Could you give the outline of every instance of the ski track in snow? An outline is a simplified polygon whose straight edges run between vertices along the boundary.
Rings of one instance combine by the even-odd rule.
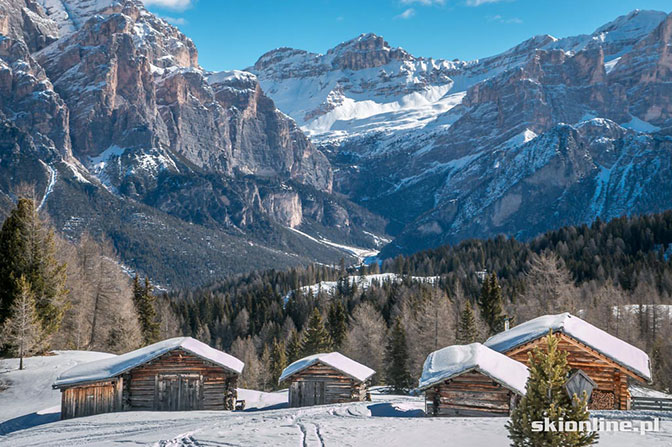
[[[38,211],[42,209],[48,197],[52,192],[56,182],[57,174],[53,167],[43,162],[42,163],[48,170],[50,175],[50,179],[46,189],[43,197],[38,207]]]

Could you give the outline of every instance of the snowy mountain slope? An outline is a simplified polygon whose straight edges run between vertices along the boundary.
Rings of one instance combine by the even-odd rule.
[[[23,371],[18,371],[18,359],[6,359],[0,360],[0,400],[0,443],[5,430],[12,428],[7,421],[34,413],[40,413],[46,415],[60,412],[60,391],[52,389],[52,385],[57,376],[64,371],[76,365],[110,357],[114,355],[105,353],[82,351],[56,351],[52,355],[26,358]]]
[[[499,55],[472,61],[446,61],[417,58],[400,49],[392,48],[379,36],[363,35],[320,56],[292,49],[280,49],[263,55],[252,69],[266,90],[293,116],[329,156],[335,167],[335,189],[391,221],[387,230],[397,238],[381,252],[385,257],[473,237],[487,237],[502,233],[527,238],[551,228],[634,213],[658,211],[672,206],[672,199],[660,185],[670,179],[668,126],[672,125],[669,60],[671,17],[662,12],[636,10],[596,29],[594,33],[558,39],[548,35],[536,36]],[[358,63],[335,63],[347,56]],[[643,173],[654,172],[655,181]]]
[[[89,18],[96,14],[103,12],[107,9],[122,2],[117,0],[38,0],[45,10],[48,16],[58,25],[60,37],[78,30]]]
[[[560,49],[573,52],[594,48],[603,48],[607,62],[621,56],[655,28],[665,17],[665,13],[657,11],[634,11],[599,28],[591,34],[558,39],[548,35],[536,36],[499,55],[472,61],[446,60],[416,57],[399,48],[392,47],[380,36],[365,34],[339,45],[322,55],[283,47],[266,53],[248,70],[258,75],[263,89],[274,99],[280,109],[294,118],[314,141],[331,142],[378,132],[388,133],[408,129],[421,129],[444,115],[461,102],[465,91],[477,83],[523,65],[539,50]]]
[[[439,283],[440,276],[423,277],[413,276],[407,277],[393,273],[378,274],[351,276],[344,278],[344,283],[351,287],[355,285],[358,289],[365,290],[374,284],[381,285],[387,283],[400,283],[406,279],[412,282],[431,284],[434,285]],[[304,294],[309,294],[316,296],[321,293],[333,295],[337,290],[339,283],[338,281],[322,281],[316,284],[301,287],[299,290]],[[291,291],[284,297],[285,303],[295,291]]]

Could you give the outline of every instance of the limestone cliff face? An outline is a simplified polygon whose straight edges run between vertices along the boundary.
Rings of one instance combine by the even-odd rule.
[[[81,158],[95,159],[112,147],[134,151],[143,150],[157,153],[168,159],[183,159],[204,171],[230,176],[239,174],[293,180],[327,191],[331,189],[331,170],[326,158],[314,148],[292,121],[277,111],[273,103],[261,90],[253,75],[208,74],[198,67],[196,50],[191,42],[174,28],[145,11],[133,2],[127,2],[109,10],[107,14],[92,17],[77,30],[39,53],[38,59],[54,83],[56,90],[68,104],[71,111],[71,129],[74,153]]]
[[[330,201],[333,177],[330,162],[307,138],[292,119],[280,112],[261,88],[255,76],[245,72],[208,73],[199,66],[197,50],[192,41],[175,28],[147,11],[139,0],[0,0],[0,216],[6,212],[24,184],[33,187],[42,207],[56,225],[73,238],[83,231],[114,238],[127,262],[148,273],[157,265],[147,248],[147,239],[162,234],[178,234],[152,248],[168,258],[156,276],[173,281],[184,264],[172,255],[200,253],[193,262],[198,282],[211,275],[320,259],[334,263],[344,253],[285,230],[306,224],[319,229],[328,224],[329,216],[303,213],[319,197],[320,204]],[[359,227],[350,226],[329,235],[342,243],[366,245],[369,237],[361,230],[369,225],[361,218]],[[345,220],[351,219],[349,212],[365,216],[364,211],[347,202],[343,207]],[[219,244],[215,247],[191,242],[197,236],[202,242],[204,233]],[[381,220],[375,220],[376,232],[381,232]]]

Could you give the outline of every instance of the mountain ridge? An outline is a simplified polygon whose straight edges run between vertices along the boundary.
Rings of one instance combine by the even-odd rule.
[[[597,28],[593,33],[561,38],[545,35],[535,36],[498,55],[471,61],[451,61],[417,58],[404,51],[404,64],[390,58],[354,69],[342,69],[330,63],[338,49],[356,47],[361,39],[377,41],[374,51],[394,51],[382,37],[368,34],[338,45],[322,55],[287,49],[260,57],[274,60],[270,68],[258,63],[251,69],[280,109],[292,116],[337,168],[334,189],[389,220],[388,231],[397,238],[381,252],[385,257],[473,237],[486,237],[501,233],[528,238],[557,224],[587,223],[598,217],[606,219],[628,212],[658,211],[672,205],[667,194],[650,194],[646,189],[649,181],[642,174],[623,179],[631,188],[614,185],[601,192],[606,167],[597,161],[600,150],[618,151],[624,145],[636,146],[641,154],[632,163],[648,163],[649,144],[663,149],[653,161],[663,182],[670,176],[665,159],[670,144],[662,129],[670,125],[670,98],[664,85],[672,79],[666,68],[669,15],[663,12],[635,10]],[[559,131],[565,123],[577,132],[580,147],[590,148],[579,154],[565,145],[574,139],[548,139],[549,146],[536,148],[547,163],[559,163],[572,173],[570,182],[553,191],[538,182],[525,164],[526,143],[536,138]],[[517,183],[500,190],[495,170],[507,163],[515,163]],[[570,153],[590,161],[588,165],[555,158],[554,154]],[[592,123],[589,135],[579,129],[597,117],[611,124],[602,128]],[[610,196],[604,207],[593,203],[593,197]],[[488,197],[486,208],[471,202],[477,197]],[[546,193],[521,195],[512,191],[516,188]],[[649,135],[647,144],[637,144],[636,134]],[[572,190],[581,197],[562,205]],[[534,217],[542,207],[550,215]],[[638,203],[629,210],[622,203]],[[608,139],[610,147],[597,148]],[[556,222],[555,214],[568,219]],[[423,66],[416,62],[432,61]]]
[[[379,242],[367,233],[383,235],[381,219],[331,192],[332,170],[327,158],[313,146],[291,119],[278,110],[253,77],[208,73],[199,66],[196,45],[176,28],[147,11],[140,1],[43,0],[46,10],[33,0],[2,0],[0,9],[8,20],[0,51],[4,80],[0,113],[5,132],[0,136],[1,214],[6,214],[25,183],[32,186],[43,211],[60,232],[76,239],[84,230],[113,241],[124,263],[166,286],[201,283],[219,275],[312,262],[336,263],[342,257],[352,259],[352,252],[336,245],[372,248]],[[312,234],[310,238],[291,230],[298,227]]]

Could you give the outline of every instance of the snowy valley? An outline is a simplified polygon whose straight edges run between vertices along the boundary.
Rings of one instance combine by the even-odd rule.
[[[109,356],[101,353],[62,351],[50,356],[27,359],[27,371],[15,371],[17,359],[0,360],[0,381],[3,385],[0,394],[0,445],[15,447],[46,445],[57,447],[90,446],[115,446],[128,443],[151,446],[170,447],[231,445],[236,446],[265,445],[288,446],[302,445],[307,447],[335,445],[344,446],[445,445],[448,438],[455,447],[482,445],[499,446],[508,444],[505,418],[428,418],[424,416],[424,402],[422,398],[389,395],[374,391],[371,402],[344,404],[297,409],[282,408],[286,405],[286,392],[264,393],[239,389],[239,398],[246,400],[247,410],[240,412],[147,412],[110,414],[59,422],[59,392],[50,388],[57,375],[75,364]],[[660,432],[642,436],[637,433],[605,433],[598,445],[612,447],[641,447],[668,446],[672,438],[672,414],[663,415]],[[619,413],[601,412],[599,417],[651,418],[654,414],[642,412]]]

